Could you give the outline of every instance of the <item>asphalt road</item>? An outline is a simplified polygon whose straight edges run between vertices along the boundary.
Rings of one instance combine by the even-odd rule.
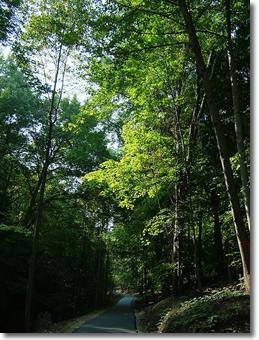
[[[113,307],[97,317],[84,324],[80,327],[72,332],[74,333],[136,333],[136,324],[134,312],[131,304],[134,298],[132,295],[126,294],[122,294],[124,297]]]

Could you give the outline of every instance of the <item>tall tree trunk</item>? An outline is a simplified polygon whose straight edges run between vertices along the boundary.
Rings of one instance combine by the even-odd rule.
[[[195,229],[193,217],[193,212],[191,196],[190,187],[189,188],[189,201],[190,207],[191,221],[190,221],[192,228],[193,237],[194,255],[194,263],[196,278],[198,288],[201,294],[203,292],[201,283],[200,274],[198,263],[197,248],[196,238],[195,233]]]
[[[158,238],[156,243],[155,244],[156,263],[159,267],[163,261],[163,241],[161,238],[161,234],[158,234]],[[166,276],[167,275],[161,275],[161,279],[162,295],[163,297],[167,297],[170,293],[170,285],[168,285],[168,280]],[[143,287],[141,291],[142,293],[143,291]]]
[[[49,127],[48,131],[47,144],[42,174],[42,180],[36,220],[35,225],[32,252],[29,270],[25,308],[25,331],[30,333],[31,329],[32,301],[34,281],[34,277],[36,260],[37,249],[42,215],[44,198],[46,181],[47,181],[47,173],[50,162],[52,143],[53,126],[56,121],[57,110],[61,99],[61,95],[60,95],[58,103],[55,109],[54,103],[56,94],[56,89],[60,67],[61,55],[62,49],[62,45],[60,45],[54,84],[48,117],[48,121]],[[54,112],[54,117],[52,116]]]
[[[43,206],[44,197],[46,181],[47,177],[47,171],[49,162],[48,151],[47,152],[44,167],[42,183],[40,193],[37,216],[35,225],[33,241],[33,245],[31,258],[28,279],[27,286],[27,290],[25,310],[25,330],[27,333],[31,331],[31,325],[32,303],[33,289],[34,281],[34,277],[36,260],[36,256],[39,236]]]
[[[183,293],[183,260],[182,255],[183,235],[182,226],[179,220],[180,220],[180,193],[181,185],[177,183],[175,185],[175,202],[176,200],[175,209],[175,220],[173,229],[172,240],[172,247],[171,251],[172,253],[171,258],[172,256],[173,274],[173,295],[176,296]]]
[[[191,241],[190,226],[188,222],[187,245],[187,253],[185,257],[184,274],[185,278],[186,276],[188,286],[190,286],[191,280],[190,271],[192,259],[191,261],[191,249],[190,244],[191,246]]]
[[[81,252],[82,244],[79,245],[78,254],[76,269],[75,278],[74,296],[74,302],[73,313],[73,317],[77,316],[76,315],[77,303],[78,285],[79,278],[80,266],[80,262]]]
[[[177,236],[178,222],[178,208],[179,202],[178,204],[179,196],[178,191],[179,191],[178,187],[178,183],[176,183],[175,186],[175,219],[173,227],[172,239],[172,243],[171,250],[172,254],[171,254],[173,270],[173,280],[172,285],[173,291],[173,295],[176,296],[178,295],[178,291],[177,282],[178,282],[177,277],[177,265],[179,262],[178,248],[179,248]]]
[[[220,223],[219,216],[219,198],[215,188],[212,191],[210,196],[212,205],[214,220],[214,231],[215,251],[215,260],[216,264],[217,280],[219,281],[223,278],[224,274],[223,265],[224,267],[224,261],[223,250],[222,239]]]
[[[198,257],[198,265],[201,278],[203,275],[201,270],[202,264],[202,228],[203,212],[201,211],[200,210],[198,214],[199,220],[199,225],[198,242],[198,251],[197,249]]]
[[[231,264],[232,260],[231,249],[231,245],[228,239],[227,241],[227,250],[228,254],[227,258],[228,270],[228,278],[229,282],[232,282],[233,281],[232,277]]]
[[[175,185],[175,208],[175,219],[173,228],[172,241],[172,254],[173,276],[173,292],[174,296],[182,295],[183,291],[183,255],[182,251],[183,243],[183,220],[182,216],[184,203],[186,199],[186,180],[185,175],[182,170],[178,170],[178,179]],[[184,143],[181,128],[180,122],[180,118],[182,110],[180,105],[177,105],[175,109],[175,128],[174,135],[176,151],[175,165],[177,168],[181,164],[184,159]],[[179,78],[179,84],[177,92],[177,97],[181,95],[182,82]]]
[[[94,306],[94,310],[96,310],[98,305],[100,292],[101,270],[101,266],[102,248],[100,238],[98,238],[98,248],[99,248],[97,269],[96,286],[95,299]]]
[[[235,119],[235,129],[236,135],[237,145],[239,156],[241,176],[243,193],[244,195],[246,212],[249,231],[250,229],[250,195],[248,175],[247,167],[246,163],[245,150],[243,140],[242,124],[240,110],[237,82],[234,54],[232,46],[231,31],[231,19],[230,0],[226,0],[226,14],[227,30],[228,52],[228,57],[230,76],[231,86],[232,92],[233,104]]]
[[[145,296],[144,294],[145,298],[145,303],[147,307],[148,305],[148,290],[147,269],[147,253],[143,247],[144,254],[143,252],[144,264],[144,282]]]
[[[179,4],[185,21],[191,45],[195,55],[197,66],[202,78],[210,113],[214,128],[223,171],[224,173],[226,187],[230,200],[233,218],[239,247],[242,260],[245,283],[247,292],[250,292],[250,256],[249,243],[245,226],[239,201],[238,195],[235,184],[233,174],[229,157],[227,145],[223,131],[219,115],[208,74],[208,73],[202,54],[200,46],[192,20],[191,14],[189,13],[185,0],[179,0]]]
[[[27,227],[31,224],[32,224],[31,220],[33,211],[34,211],[36,203],[36,200],[39,192],[43,177],[43,169],[38,180],[38,182],[34,191],[32,195],[30,203],[25,217],[22,223],[23,225],[23,226]]]
[[[198,288],[201,294],[203,292],[201,283],[200,274],[198,263],[197,248],[197,244],[196,240],[195,231],[194,217],[192,201],[191,190],[190,177],[190,173],[189,169],[186,164],[185,166],[186,166],[185,170],[186,174],[186,190],[188,194],[189,200],[190,218],[190,222],[192,231],[192,235],[194,250],[194,265],[196,277],[196,281]]]
[[[108,282],[109,266],[109,248],[107,245],[106,248],[107,246],[106,251],[106,269],[105,280],[104,297],[104,303],[105,307],[106,305],[108,301],[107,302],[108,294]]]

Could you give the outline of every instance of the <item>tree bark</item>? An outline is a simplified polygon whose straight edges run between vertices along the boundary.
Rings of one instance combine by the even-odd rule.
[[[247,167],[246,163],[245,150],[243,140],[242,124],[240,112],[239,98],[238,93],[237,81],[234,54],[232,46],[231,31],[231,21],[230,17],[231,13],[230,8],[230,0],[226,0],[226,18],[227,26],[228,56],[229,68],[232,93],[234,113],[235,117],[235,128],[237,144],[238,151],[239,155],[241,176],[243,193],[245,200],[245,205],[248,224],[249,232],[250,230],[250,195],[248,175]]]
[[[249,293],[250,289],[250,256],[249,243],[242,214],[237,191],[235,184],[231,165],[228,153],[227,145],[223,131],[219,115],[208,74],[208,73],[202,54],[200,46],[192,20],[191,14],[189,13],[185,0],[179,0],[179,5],[183,15],[188,33],[190,42],[196,59],[197,66],[202,78],[210,113],[214,128],[223,171],[224,173],[226,188],[229,196],[236,233],[238,243],[242,260],[243,268],[243,273],[245,281],[246,289]]]

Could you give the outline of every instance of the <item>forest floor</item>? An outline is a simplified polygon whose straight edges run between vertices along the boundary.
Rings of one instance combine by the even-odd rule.
[[[166,299],[156,298],[157,303],[151,300],[147,304],[142,297],[137,297],[134,301],[135,314],[138,333],[250,333],[250,295],[243,295],[241,291],[237,289],[237,284],[224,286],[220,285],[212,287],[207,287],[204,291],[202,295],[194,291],[186,291],[186,295],[179,298],[170,297]]]

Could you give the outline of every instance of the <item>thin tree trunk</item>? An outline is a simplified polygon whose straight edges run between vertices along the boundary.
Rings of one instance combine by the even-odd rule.
[[[190,208],[191,218],[191,224],[192,228],[193,236],[194,254],[194,264],[196,277],[197,283],[197,285],[201,294],[203,291],[201,283],[200,274],[198,264],[197,247],[195,232],[195,229],[193,217],[193,210],[192,206],[191,193],[189,193]]]
[[[37,217],[35,225],[33,242],[33,246],[30,264],[28,280],[27,287],[27,291],[25,311],[25,330],[27,333],[31,331],[31,325],[32,303],[32,297],[33,293],[34,277],[36,260],[36,256],[39,236],[43,206],[45,187],[47,175],[48,162],[47,158],[46,161],[44,165],[44,168],[42,184],[40,192],[40,197],[39,201]]]
[[[215,250],[215,259],[217,276],[217,280],[219,281],[223,278],[224,274],[223,268],[224,264],[223,248],[221,230],[219,216],[219,198],[215,188],[212,191],[210,196],[212,205],[214,220],[214,230]]]
[[[105,281],[104,298],[104,303],[105,307],[108,301],[107,300],[108,294],[107,296],[108,292],[108,282],[109,266],[109,247],[107,247],[106,256],[106,270]]]
[[[191,280],[190,272],[191,264],[191,258],[190,254],[191,254],[190,244],[191,240],[190,242],[191,237],[190,232],[190,226],[188,222],[188,228],[187,249],[187,259],[185,261],[185,265],[184,267],[185,271],[185,275],[187,279],[188,286],[190,286]]]
[[[198,243],[198,251],[197,249],[198,257],[198,265],[200,273],[201,278],[202,277],[202,273],[201,269],[202,265],[202,228],[203,212],[201,211],[200,210],[198,214],[199,220],[199,226]]]
[[[172,243],[172,254],[173,276],[173,295],[176,296],[183,293],[183,259],[182,255],[183,235],[183,228],[182,215],[183,205],[185,201],[186,197],[185,184],[185,179],[183,174],[181,170],[178,170],[178,180],[175,184],[175,219],[173,228]],[[181,107],[177,105],[175,112],[175,131],[174,136],[177,155],[175,161],[175,165],[177,168],[183,159],[184,149],[184,143],[180,123]],[[179,84],[178,95],[180,95],[181,89],[181,81]]]
[[[27,285],[27,289],[25,309],[25,331],[30,333],[31,329],[32,303],[34,280],[35,267],[38,242],[42,215],[44,198],[46,181],[47,181],[47,173],[50,161],[50,157],[52,140],[53,126],[56,120],[57,109],[61,99],[60,95],[59,101],[56,108],[54,106],[54,102],[56,94],[56,88],[57,84],[61,58],[62,44],[60,47],[58,60],[57,63],[57,67],[55,76],[54,85],[48,118],[49,128],[47,141],[47,145],[45,157],[45,161],[43,167],[42,176],[42,180],[39,199],[37,215],[35,225],[33,243],[29,272]],[[53,113],[55,110],[55,116],[53,121]]]
[[[171,251],[172,253],[171,258],[172,256],[173,274],[173,296],[177,296],[183,292],[182,277],[182,269],[183,265],[182,260],[182,239],[183,235],[182,230],[182,225],[181,227],[179,222],[180,196],[180,186],[177,182],[175,185],[175,218],[172,237],[172,247]]]
[[[185,170],[186,174],[186,180],[187,192],[189,197],[189,201],[190,217],[191,217],[190,221],[193,237],[192,235],[194,250],[194,265],[196,277],[197,285],[199,289],[200,293],[202,293],[203,292],[201,282],[199,268],[198,264],[197,247],[195,232],[194,218],[192,217],[194,216],[193,209],[191,192],[190,179],[189,173],[190,173],[189,169],[188,169],[187,165],[184,166],[186,166]]]
[[[100,241],[99,243],[99,251],[98,262],[97,275],[96,288],[95,301],[94,306],[94,310],[96,310],[98,305],[99,289],[100,278],[101,258],[101,254],[102,256]]]
[[[238,151],[239,155],[241,176],[243,193],[245,200],[245,205],[248,224],[249,232],[250,230],[250,195],[248,175],[247,167],[246,163],[245,150],[243,140],[242,123],[241,119],[238,92],[236,72],[235,65],[234,54],[232,46],[231,31],[231,22],[230,15],[231,17],[230,4],[230,0],[226,0],[226,14],[227,30],[228,52],[228,57],[230,76],[231,86],[232,92],[233,104],[235,119],[235,128],[237,144]]]
[[[227,240],[227,250],[228,254],[227,258],[228,270],[228,276],[229,282],[232,282],[233,281],[232,276],[231,265],[232,259],[232,255],[230,255],[231,253],[231,246],[229,240]]]
[[[144,248],[143,249],[144,265],[144,281],[145,297],[145,304],[148,305],[148,294],[147,296],[148,292],[147,279],[147,255]]]
[[[202,54],[200,46],[192,20],[191,16],[187,8],[186,1],[184,0],[179,0],[179,4],[185,21],[189,37],[195,56],[198,68],[203,80],[203,84],[207,98],[210,113],[213,124],[218,146],[223,172],[224,172],[225,182],[231,205],[233,218],[243,266],[243,273],[247,292],[250,292],[250,256],[249,243],[242,214],[237,191],[235,185],[233,174],[229,157],[228,150],[220,119],[219,115],[208,74],[207,69]]]
[[[29,225],[30,220],[32,216],[33,211],[35,207],[37,195],[38,195],[42,181],[43,175],[43,169],[38,180],[37,186],[36,187],[32,195],[30,203],[25,217],[22,223],[24,225],[22,226],[28,227]]]
[[[75,280],[74,297],[74,303],[73,312],[73,316],[74,318],[76,314],[77,302],[77,296],[78,286],[78,282],[80,267],[80,261],[81,249],[82,245],[80,245],[78,251],[78,256],[76,269]]]

